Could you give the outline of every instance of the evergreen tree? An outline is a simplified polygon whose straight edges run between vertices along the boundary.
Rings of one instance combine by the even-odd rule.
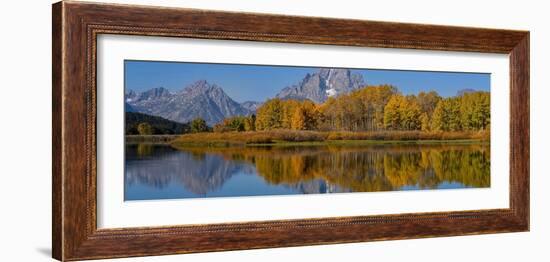
[[[208,127],[205,120],[201,118],[195,118],[191,123],[191,131],[194,133],[203,132],[208,131]]]

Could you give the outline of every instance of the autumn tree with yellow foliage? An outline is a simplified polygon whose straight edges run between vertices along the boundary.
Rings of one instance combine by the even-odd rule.
[[[398,94],[392,96],[388,102],[384,109],[384,125],[387,130],[421,130],[421,109],[416,100],[416,97],[412,96],[403,96]]]
[[[244,117],[236,117],[228,118],[216,126],[214,130],[231,131],[256,131],[280,129],[328,131],[374,131],[395,130],[404,131],[411,130],[434,131],[468,131],[485,130],[490,127],[490,94],[486,92],[473,92],[454,97],[443,98],[435,91],[421,92],[417,95],[402,95],[396,87],[389,85],[368,86],[349,93],[330,98],[322,104],[316,104],[309,100],[282,99],[276,98],[268,100],[258,108],[255,115]]]

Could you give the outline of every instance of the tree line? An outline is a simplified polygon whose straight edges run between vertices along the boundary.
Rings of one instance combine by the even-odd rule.
[[[370,86],[345,94],[330,98],[322,104],[316,104],[309,100],[284,100],[276,98],[270,99],[258,108],[255,115],[247,116],[238,116],[225,119],[213,127],[214,132],[268,130],[281,129],[331,131],[365,131],[406,130],[439,131],[472,131],[485,130],[490,127],[490,93],[481,91],[464,93],[458,96],[443,98],[435,91],[421,92],[416,95],[403,95],[396,87],[389,85]]]
[[[191,131],[190,125],[168,120],[161,117],[148,115],[146,114],[135,112],[125,112],[125,135],[157,135],[180,134],[187,133]]]
[[[161,117],[148,115],[146,114],[134,112],[125,112],[125,135],[166,135],[191,133],[209,132],[213,129],[209,127],[204,119],[200,118],[196,118],[187,123],[181,123],[165,119]]]

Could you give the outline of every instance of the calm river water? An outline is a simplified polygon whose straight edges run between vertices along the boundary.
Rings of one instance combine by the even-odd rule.
[[[358,146],[275,146],[212,148],[193,148],[178,150],[166,145],[139,144],[126,146],[125,175],[125,200],[176,199],[187,198],[244,196],[333,193],[465,188],[490,187],[490,144],[446,145],[380,145]]]

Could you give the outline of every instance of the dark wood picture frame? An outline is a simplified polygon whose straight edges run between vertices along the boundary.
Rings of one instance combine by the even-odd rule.
[[[52,51],[53,69],[52,92],[53,108],[53,171],[53,257],[60,261],[154,255],[338,243],[524,231],[529,229],[529,32],[475,28],[334,19],[210,11],[187,9],[72,2],[60,2],[53,5],[53,44]],[[99,34],[139,35],[335,45],[494,53],[508,54],[510,58],[510,207],[506,209],[424,213],[289,220],[261,222],[171,226],[145,228],[97,229],[96,222],[96,42]]]

